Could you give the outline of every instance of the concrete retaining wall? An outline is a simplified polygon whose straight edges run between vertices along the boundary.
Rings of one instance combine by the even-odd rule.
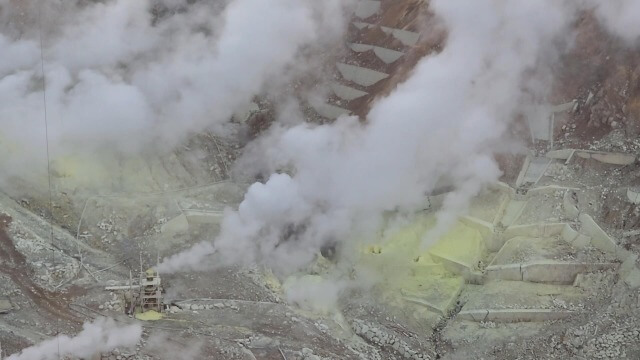
[[[566,160],[570,158],[576,150],[574,149],[561,149],[559,150],[553,150],[548,152],[545,156],[551,159]]]
[[[577,231],[572,228],[569,224],[565,224],[561,232],[561,238],[570,244],[580,235]]]
[[[587,235],[582,234],[575,230],[568,224],[566,224],[561,233],[561,237],[568,243],[574,247],[580,249],[587,247],[591,244],[591,237]]]
[[[184,214],[180,214],[167,222],[161,226],[161,233],[171,234],[186,233],[189,229],[189,224],[185,215]]]
[[[420,34],[415,32],[399,29],[381,26],[381,30],[387,34],[389,34],[406,46],[415,46],[420,38]],[[378,26],[376,25],[363,22],[353,22],[352,24],[359,29],[370,28]]]
[[[575,107],[576,103],[575,99],[574,101],[569,102],[562,104],[554,106],[551,108],[551,112],[556,113],[571,110]]]
[[[554,150],[547,153],[546,157],[553,159],[564,159],[568,160],[573,156],[577,156],[586,159],[593,159],[605,163],[615,165],[629,165],[635,162],[636,156],[632,154],[604,152],[587,150],[571,149],[564,149],[560,150]]]
[[[537,224],[519,225],[512,226],[506,229],[502,234],[503,238],[508,239],[518,236],[539,237],[549,237],[561,234],[563,230],[566,223],[545,223],[541,224]]]
[[[511,197],[515,197],[516,192],[514,188],[505,183],[500,181],[496,183],[489,186],[489,188],[498,190],[499,191],[503,192]]]
[[[503,280],[522,281],[522,273],[521,264],[509,264],[505,265],[494,265],[488,266],[485,270],[485,276],[487,280]]]
[[[355,16],[362,19],[365,19],[379,12],[381,5],[381,1],[365,0],[360,0],[356,8],[355,12]]]
[[[615,241],[610,237],[597,224],[590,215],[584,213],[579,215],[579,220],[581,224],[581,231],[585,233],[591,237],[591,244],[602,251],[610,253],[615,254],[617,246]]]
[[[619,153],[608,153],[594,152],[580,151],[576,151],[575,155],[582,158],[589,159],[593,159],[604,163],[616,165],[629,165],[635,162],[636,159],[634,155],[631,155]]]
[[[640,288],[640,270],[636,264],[638,260],[638,256],[632,253],[621,265],[619,273],[624,282],[628,286],[632,289]]]
[[[493,252],[497,251],[501,248],[504,243],[495,233],[493,224],[480,219],[475,218],[470,216],[464,216],[459,219],[463,224],[479,231],[484,241],[486,247],[489,251]]]
[[[511,322],[537,322],[564,319],[574,314],[573,312],[564,310],[562,311],[547,309],[479,309],[477,310],[464,310],[458,313],[457,317],[464,320],[480,322],[485,322],[489,321],[506,323]]]
[[[572,263],[552,261],[537,261],[528,263],[518,264],[492,265],[486,268],[486,276],[487,280],[501,280],[524,281],[539,283],[567,285],[573,284],[577,275],[581,273],[612,269],[617,269],[619,265],[614,263]]]
[[[353,25],[357,28],[361,30],[365,28],[368,28],[373,27],[376,25],[366,23],[364,22],[352,22]]]
[[[586,159],[593,159],[605,163],[615,165],[630,165],[636,161],[636,156],[631,154],[594,151],[589,150],[569,149],[563,149],[559,150],[554,150],[547,153],[545,156],[552,159],[569,160],[574,156]]]
[[[633,189],[629,188],[628,190],[627,188],[627,196],[630,202],[634,203],[635,204],[640,204],[640,190],[638,189]]]
[[[569,285],[573,283],[577,275],[581,273],[612,269],[617,269],[619,264],[607,263],[566,263],[547,261],[549,262],[539,262],[522,265],[522,277],[523,281],[543,283]]]
[[[515,183],[516,187],[520,187],[523,184],[526,173],[528,168],[529,168],[531,160],[531,156],[527,155],[523,163],[523,165]]]
[[[397,51],[381,47],[375,47],[373,48],[374,54],[381,60],[387,64],[390,64],[396,61],[405,54],[402,52]]]
[[[386,27],[382,26],[381,28],[384,33],[390,34],[406,46],[412,46],[416,45],[419,39],[420,35],[419,33],[409,31],[405,30]]]
[[[386,64],[390,64],[396,61],[405,54],[399,51],[389,49],[377,46],[367,44],[355,43],[350,43],[349,46],[352,50],[356,52],[360,52],[373,51],[376,56]]]
[[[476,284],[482,284],[484,281],[484,275],[480,272],[474,269],[474,264],[466,264],[461,262],[439,254],[430,253],[431,257],[438,262],[448,271],[454,274],[462,276],[467,283]]]
[[[350,87],[337,83],[334,83],[329,86],[334,94],[342,99],[349,101],[368,95],[368,93],[354,88]]]
[[[224,211],[214,211],[192,210],[184,210],[184,214],[188,223],[190,226],[204,224],[219,224],[222,220],[224,216]]]
[[[351,111],[337,106],[325,103],[312,106],[315,111],[321,116],[328,119],[336,119],[343,115],[347,115],[351,114]]]
[[[357,66],[341,63],[337,63],[336,65],[343,78],[349,81],[351,81],[359,85],[366,87],[373,85],[382,80],[388,77],[389,75],[384,73],[369,69]]]
[[[573,188],[554,185],[547,185],[549,186],[544,186],[538,187],[531,189],[527,192],[527,197],[529,198],[535,196],[555,193],[557,191],[567,191],[569,190],[574,191],[578,191],[581,189],[577,188]]]
[[[572,191],[565,191],[565,193],[563,197],[563,207],[565,215],[566,216],[571,219],[576,219],[579,215],[579,210],[576,203],[573,198],[572,193]]]

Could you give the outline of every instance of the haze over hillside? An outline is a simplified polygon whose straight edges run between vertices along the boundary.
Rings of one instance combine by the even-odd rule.
[[[123,0],[51,2],[0,0],[0,323],[0,357],[11,359],[410,359],[635,358],[640,356],[638,318],[640,193],[640,108],[639,31],[633,24],[640,14],[638,1],[537,1],[526,2],[439,0],[210,0]]]

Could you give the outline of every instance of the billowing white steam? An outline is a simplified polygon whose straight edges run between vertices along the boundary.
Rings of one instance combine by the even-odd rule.
[[[586,2],[595,8],[595,13],[597,17],[605,26],[607,30],[620,37],[631,45],[636,46],[640,45],[640,29],[636,24],[638,16],[640,13],[640,2],[633,0],[603,1],[592,0]]]
[[[338,299],[341,291],[351,285],[343,280],[327,279],[319,276],[309,275],[298,277],[291,277],[284,284],[284,293],[288,303],[295,304],[301,308],[307,310],[326,314],[337,308]]]
[[[135,345],[140,339],[142,332],[142,327],[138,324],[134,324],[123,326],[118,326],[113,319],[107,318],[99,318],[93,322],[83,324],[83,330],[74,337],[63,335],[42,342],[38,344],[23,350],[18,354],[11,355],[5,360],[55,360],[70,356],[88,359],[97,354],[110,351],[118,347],[130,347]]]
[[[4,153],[10,152],[17,165],[45,154],[39,28],[42,28],[51,149],[54,155],[97,153],[116,148],[124,153],[147,148],[154,143],[157,148],[168,150],[192,133],[211,127],[221,132],[233,113],[248,102],[268,85],[268,80],[282,75],[304,46],[341,33],[344,25],[342,14],[345,2],[340,0],[272,0],[201,1],[187,6],[186,1],[168,1],[167,14],[154,20],[150,8],[158,1],[146,0],[112,0],[82,4],[0,0],[0,127],[0,150]],[[5,159],[6,176],[12,163]],[[15,166],[13,171],[18,171],[25,166]]]
[[[264,184],[257,183],[250,188],[237,212],[229,212],[225,218],[220,235],[213,244],[205,243],[165,261],[162,271],[207,267],[208,253],[219,252],[216,263],[261,262],[280,270],[289,271],[307,263],[322,244],[329,242],[346,242],[353,234],[376,225],[383,211],[414,211],[424,206],[425,196],[442,177],[450,178],[457,189],[446,197],[437,227],[431,234],[436,236],[447,229],[468,206],[469,199],[484,186],[498,179],[500,172],[491,151],[509,123],[523,106],[541,100],[549,84],[543,73],[558,51],[556,41],[564,37],[575,12],[557,0],[524,2],[436,0],[429,5],[444,23],[448,31],[446,46],[441,53],[423,59],[416,67],[410,78],[387,97],[379,100],[372,108],[364,125],[353,118],[343,117],[334,124],[321,126],[301,125],[286,129],[273,129],[268,140],[262,142],[260,150],[268,155],[264,162],[270,170],[287,167],[295,169],[293,175],[275,174]]]
[[[323,243],[342,243],[376,228],[384,211],[411,212],[424,206],[424,197],[442,177],[450,179],[456,190],[447,197],[436,228],[425,243],[440,235],[467,208],[469,198],[500,175],[492,153],[508,123],[523,109],[542,101],[550,83],[548,64],[555,61],[574,16],[587,6],[595,6],[596,15],[623,38],[634,42],[638,35],[629,23],[637,13],[635,1],[606,2],[570,1],[432,0],[429,5],[447,28],[448,36],[443,52],[421,60],[407,81],[373,106],[365,125],[348,116],[331,125],[275,126],[253,154],[262,153],[261,166],[271,172],[284,168],[294,169],[292,175],[274,174],[266,184],[253,184],[237,212],[228,212],[216,242],[203,243],[164,262],[161,271],[208,267],[209,253],[220,252],[215,264],[261,262],[287,272],[306,264]],[[38,23],[42,27],[53,154],[97,152],[116,147],[124,151],[142,150],[151,144],[174,145],[191,133],[210,127],[223,132],[229,116],[293,63],[302,46],[320,41],[328,34],[341,33],[343,0],[268,0],[199,1],[187,6],[186,1],[165,0],[170,12],[155,21],[149,10],[152,0],[85,2],[80,7],[70,2],[0,1],[0,152],[13,155],[3,160],[3,176],[24,168],[25,152],[44,154]],[[281,124],[300,123],[289,119],[281,119]],[[39,17],[38,5],[44,4]]]
[[[194,340],[185,340],[177,337],[173,334],[162,332],[158,332],[151,335],[147,341],[145,348],[145,353],[152,356],[153,359],[168,360],[174,360],[178,359],[183,360],[194,360],[206,358],[202,353],[202,342]]]

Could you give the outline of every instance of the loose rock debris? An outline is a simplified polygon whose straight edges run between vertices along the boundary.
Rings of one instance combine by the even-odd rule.
[[[314,360],[337,359],[603,359],[640,358],[640,269],[632,257],[640,255],[640,207],[628,191],[638,188],[640,147],[637,111],[638,53],[623,53],[613,71],[604,40],[593,34],[593,20],[586,16],[578,29],[597,47],[603,47],[602,54],[587,59],[579,47],[565,61],[584,64],[583,72],[601,74],[602,80],[584,84],[586,77],[557,73],[556,104],[572,104],[554,115],[555,127],[550,127],[549,143],[534,138],[526,154],[501,163],[505,182],[479,195],[460,227],[466,234],[477,233],[479,241],[461,241],[447,250],[401,262],[392,241],[374,245],[363,259],[385,270],[372,273],[382,281],[364,294],[355,290],[344,293],[331,312],[315,313],[285,302],[286,294],[268,269],[225,268],[212,273],[166,275],[164,319],[146,323],[143,337],[133,349],[117,349],[99,355],[102,360],[180,358],[155,349],[149,339],[159,333],[169,333],[193,358]],[[182,169],[172,168],[171,161],[160,161],[168,174],[190,174],[189,179],[150,177],[150,182],[129,193],[88,197],[54,196],[54,209],[46,209],[47,200],[32,195],[0,199],[0,342],[5,356],[56,334],[77,332],[82,322],[101,316],[125,319],[126,291],[103,291],[112,282],[122,283],[157,263],[158,259],[219,232],[219,216],[226,207],[238,207],[247,184],[230,180],[234,160],[243,151],[242,140],[205,134],[197,134],[174,155]],[[348,50],[330,61],[334,68],[333,91],[321,100],[323,105],[302,109],[311,122],[328,122],[339,113],[365,115],[373,99],[396,86],[421,56],[441,49],[445,36],[427,36],[416,22],[423,2],[408,0],[396,4],[368,0],[351,28],[348,41],[379,52]],[[244,119],[233,120],[245,124],[252,137],[269,128],[274,110],[268,99],[257,99]],[[553,281],[553,267],[571,264],[615,264],[606,268],[585,267],[570,283]],[[330,276],[331,262],[318,255],[317,263],[303,271],[318,276]],[[437,210],[439,198],[434,194],[425,207],[425,217]],[[540,318],[545,310],[567,313],[560,319]],[[531,170],[522,163],[524,157],[546,166]],[[398,236],[397,244],[412,245],[411,236]],[[56,232],[51,242],[47,220],[52,220]],[[192,155],[203,161],[200,169],[187,159]],[[500,314],[479,320],[468,314]],[[597,227],[589,227],[584,219],[591,219]],[[516,287],[518,293],[504,295]],[[118,188],[117,180],[108,186]]]

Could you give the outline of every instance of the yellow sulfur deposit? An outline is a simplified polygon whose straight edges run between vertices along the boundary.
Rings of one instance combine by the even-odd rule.
[[[434,244],[422,251],[422,244],[425,234],[436,225],[435,214],[420,214],[414,221],[390,232],[375,245],[366,246],[361,257],[361,266],[376,273],[379,280],[378,286],[390,304],[400,309],[415,308],[414,317],[430,322],[438,320],[432,313],[443,315],[452,308],[459,293],[464,285],[464,279],[459,269],[471,269],[475,268],[484,251],[482,236],[477,230],[458,222]],[[419,311],[426,308],[430,311]]]
[[[154,321],[161,320],[164,316],[163,314],[158,312],[154,310],[150,310],[143,313],[137,313],[135,316],[136,319],[143,321]]]

